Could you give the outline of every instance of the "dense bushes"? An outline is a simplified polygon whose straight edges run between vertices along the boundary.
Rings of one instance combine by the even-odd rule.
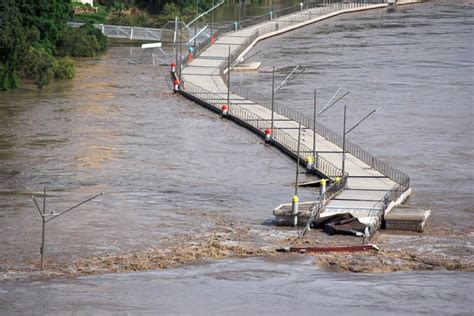
[[[96,7],[97,11],[92,13],[86,12],[74,15],[73,20],[77,22],[90,22],[98,24],[106,24],[160,28],[169,21],[173,21],[177,15],[181,21],[189,21],[194,19],[196,13],[195,0],[182,0],[174,1],[170,0],[162,1],[158,0],[144,1],[134,0],[136,1],[121,1],[107,0],[105,1],[96,1],[95,4],[100,4]],[[212,3],[212,0],[199,0],[200,12],[209,9]],[[83,4],[82,7],[87,8]]]
[[[37,84],[40,89],[44,86],[48,84],[54,79],[72,79],[75,75],[75,67],[74,60],[70,57],[54,57],[43,48],[30,47],[28,51],[23,58],[20,69],[18,71],[21,77],[32,80]]]
[[[74,77],[75,71],[73,57],[83,56],[88,57],[94,56],[107,49],[107,40],[100,31],[90,25],[77,29],[71,29],[65,25],[71,14],[70,0],[0,0],[0,90],[12,89],[18,86],[18,77],[33,80],[41,88],[54,79],[70,79]]]
[[[56,58],[53,63],[53,71],[55,79],[70,79],[74,78],[75,74],[75,65],[74,60],[70,57],[66,56],[61,58]]]
[[[54,57],[42,47],[37,48],[31,46],[23,57],[21,65],[19,72],[21,76],[27,79],[32,79],[37,84],[40,89],[44,86],[48,84],[54,78],[53,67]]]
[[[91,25],[86,25],[76,29],[70,28],[66,28],[60,33],[56,47],[56,54],[59,56],[86,57],[92,57],[107,50],[107,38],[101,33],[102,32]]]

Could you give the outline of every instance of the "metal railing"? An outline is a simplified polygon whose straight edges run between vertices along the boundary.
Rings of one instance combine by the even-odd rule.
[[[373,235],[377,231],[381,228],[383,221],[383,215],[386,209],[391,201],[396,201],[409,187],[409,181],[401,183],[395,184],[391,189],[387,191],[385,195],[377,202],[372,210],[369,214],[369,217],[373,217],[374,219],[371,225],[369,225],[369,236],[368,237]]]
[[[327,14],[338,10],[382,3],[385,1],[375,0],[367,0],[344,3],[343,1],[315,1],[303,3],[306,8],[317,8],[314,10],[308,10],[299,12],[276,20],[278,23],[269,24],[266,22],[259,27],[242,43],[231,51],[230,62],[232,65],[244,50],[258,37],[275,31],[280,28],[280,23],[285,23],[284,28],[315,17],[317,12],[321,15]],[[384,163],[353,143],[346,141],[346,146],[347,152],[353,155],[367,164],[396,182],[402,184],[407,184],[406,189],[409,187],[409,177],[402,172]],[[342,147],[342,136],[319,123],[315,125],[312,119],[297,111],[274,101],[274,111],[279,114],[289,118],[301,124],[305,127],[313,129],[323,137],[341,147]],[[246,88],[237,87],[231,89],[233,94],[239,95],[271,110],[271,100]],[[225,83],[224,73],[228,66],[229,61],[224,60],[220,65],[220,74]],[[197,48],[197,55],[209,45],[207,41]],[[291,11],[301,6],[293,6],[286,9],[286,14]],[[219,102],[225,101],[222,97]],[[280,15],[284,10],[280,10]]]
[[[209,105],[213,106],[216,110],[220,110],[220,106],[224,103],[227,103],[227,97],[223,98],[223,97],[209,91],[188,81],[183,81],[181,84],[181,89],[187,93],[205,102]]]
[[[403,185],[406,191],[409,186],[409,177],[404,173],[388,165],[372,155],[361,147],[346,140],[346,151],[361,160],[374,169],[398,183]],[[274,101],[273,104],[273,108],[276,113],[291,119],[296,122],[301,124],[305,127],[315,130],[319,135],[342,148],[343,142],[343,137],[337,133],[318,122],[315,125],[313,119],[293,109]],[[252,91],[247,88],[239,87],[231,88],[232,93],[243,97],[270,110],[272,109],[271,99]]]
[[[321,212],[324,208],[324,203],[330,200],[344,190],[346,186],[347,182],[347,176],[345,176],[334,182],[326,189],[326,191],[321,193],[313,204],[310,206],[309,210],[311,214],[305,227],[299,236],[300,238],[304,236],[305,233],[309,230],[311,225],[314,220],[318,218]]]
[[[224,75],[226,69],[233,66],[239,57],[258,37],[314,18],[318,15],[325,15],[337,10],[353,8],[366,5],[383,3],[384,1],[375,1],[368,0],[347,3],[332,1],[314,1],[315,9],[275,19],[271,25],[264,21],[239,47],[233,47],[229,60],[223,60],[219,67],[221,78],[226,82]],[[383,214],[389,203],[396,200],[409,188],[410,180],[406,174],[388,165],[358,146],[346,140],[346,148],[347,152],[358,158],[374,169],[397,182],[372,209],[368,215],[374,219],[369,227],[369,237],[382,226]],[[277,113],[299,123],[304,127],[312,129],[329,141],[342,148],[343,137],[320,123],[315,123],[312,119],[297,111],[273,101],[273,110]],[[325,193],[325,199],[329,200],[345,189],[348,175],[325,159],[318,157],[316,161],[316,168],[327,177],[335,179],[340,176],[339,181],[329,186]],[[263,135],[263,131],[271,126],[271,121],[256,114],[235,103],[229,102],[229,115],[233,116],[258,130]],[[313,154],[310,148],[303,144],[299,144],[295,138],[282,130],[274,128],[272,139],[296,156],[300,150],[300,158],[304,160]],[[211,92],[189,82],[182,82],[183,89],[188,93],[212,106],[218,111],[222,103],[227,103],[227,98]],[[271,99],[242,87],[231,88],[232,94],[240,96],[270,110],[272,109]],[[312,220],[316,217],[324,208],[321,197],[310,207]],[[197,54],[204,50],[210,43],[204,42],[198,49]],[[307,1],[306,8],[310,8],[311,4]],[[243,23],[250,23],[248,20]],[[301,234],[306,231],[308,227]]]
[[[346,141],[346,148],[347,152],[353,155],[367,164],[371,167],[398,183],[402,185],[405,190],[409,188],[409,177],[404,173],[388,165],[372,155],[365,150],[349,141]],[[318,134],[342,148],[342,136],[319,123],[315,125],[312,119],[297,111],[276,102],[274,102],[273,108],[275,112],[291,119],[301,124],[305,127],[315,130]],[[320,15],[343,9],[383,3],[384,1],[375,0],[375,1],[368,0],[345,3],[334,1],[323,1],[307,2],[306,7],[313,5],[319,10]],[[231,51],[230,62],[232,65],[240,55],[259,36],[273,32],[279,28],[279,24],[274,23],[267,25],[266,23],[259,27],[240,45]],[[238,87],[231,89],[232,93],[243,97],[270,110],[272,101],[264,96],[251,91],[247,88]],[[312,16],[303,10],[290,19],[286,18],[285,23],[292,24],[301,23],[302,19],[297,16],[308,17],[308,19]],[[230,61],[224,61],[219,65],[220,73],[224,81],[226,81],[224,75]],[[283,18],[282,18],[277,22],[282,24]]]
[[[292,23],[299,23],[313,18],[319,15],[324,15],[339,10],[355,8],[369,5],[382,4],[387,2],[383,0],[362,0],[356,1],[334,0],[319,0],[315,1],[303,0],[299,4],[274,10],[270,9],[265,13],[238,21],[217,22],[216,25],[222,32],[229,32],[267,22],[271,20],[276,22],[284,18],[286,19],[292,15],[298,14]]]
[[[253,127],[259,130],[262,136],[266,128],[271,128],[271,120],[262,117],[249,111],[237,103],[230,102],[229,109],[229,115],[233,116]],[[227,104],[227,99],[222,97],[190,82],[182,82],[182,89],[187,93],[205,102],[213,107],[218,111],[220,110],[223,103]],[[296,157],[298,150],[298,143],[296,139],[284,131],[279,129],[274,128],[273,141],[277,142],[292,153]],[[329,178],[341,177],[342,172],[343,171],[322,157],[317,157],[316,164],[316,169]],[[307,159],[313,155],[309,147],[301,143],[299,149],[301,161],[307,161]],[[346,177],[347,173],[343,176]]]
[[[171,30],[158,29],[156,28],[135,27],[129,26],[109,25],[103,24],[93,24],[94,27],[101,30],[104,35],[111,38],[117,38],[133,40],[148,40],[159,41],[162,39],[162,35],[163,31],[168,32]],[[85,23],[72,22],[68,22],[67,25],[71,27],[79,27],[84,25]]]

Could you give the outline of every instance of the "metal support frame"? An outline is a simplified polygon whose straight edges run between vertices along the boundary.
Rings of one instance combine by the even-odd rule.
[[[342,175],[344,175],[345,169],[345,163],[346,143],[346,135],[348,134],[357,127],[364,121],[366,120],[375,113],[383,108],[383,106],[378,107],[378,108],[373,110],[361,119],[348,130],[346,132],[346,110],[347,106],[345,104],[344,107],[344,112],[343,133],[343,144],[342,153]]]
[[[54,219],[63,215],[96,198],[103,195],[102,192],[91,197],[65,210],[61,212],[57,213],[53,210],[49,213],[46,212],[46,189],[44,186],[43,191],[43,206],[41,210],[35,196],[32,196],[32,199],[42,219],[42,231],[40,253],[41,257],[40,262],[40,268],[42,272],[44,269],[45,248],[46,228],[46,224]]]

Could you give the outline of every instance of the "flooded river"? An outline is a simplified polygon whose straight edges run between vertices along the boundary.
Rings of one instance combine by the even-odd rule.
[[[207,239],[210,233],[223,227],[233,232],[231,238],[219,231],[227,242],[251,243],[257,247],[274,247],[293,234],[292,230],[270,226],[271,210],[279,203],[290,202],[296,164],[276,149],[264,145],[260,139],[249,132],[170,92],[165,79],[166,67],[128,64],[127,58],[116,58],[128,54],[128,47],[113,47],[106,56],[79,62],[77,77],[73,81],[55,83],[39,91],[29,84],[13,92],[0,92],[0,266],[4,279],[37,269],[41,231],[40,219],[30,195],[39,195],[45,185],[48,191],[47,207],[58,211],[97,192],[104,192],[104,196],[47,225],[47,265],[52,266],[103,254],[178,247]],[[472,261],[473,139],[473,7],[468,3],[434,3],[397,8],[393,13],[381,10],[338,17],[261,43],[253,50],[264,50],[253,59],[262,61],[262,72],[233,76],[233,82],[257,91],[271,91],[271,65],[305,65],[306,71],[278,93],[277,98],[308,114],[312,111],[312,89],[317,88],[321,106],[339,86],[352,92],[345,100],[349,107],[349,119],[352,123],[376,106],[384,105],[384,110],[349,135],[351,140],[411,176],[414,195],[408,202],[414,206],[433,209],[433,219],[426,235],[383,232],[378,242],[438,254],[450,260]],[[10,313],[35,310],[56,314],[79,311],[87,305],[90,311],[152,311],[206,314],[216,308],[225,312],[240,310],[250,313],[291,311],[311,314],[314,308],[334,313],[348,310],[328,305],[328,300],[334,296],[360,314],[367,309],[379,314],[420,313],[471,313],[473,307],[468,294],[472,292],[472,274],[460,272],[402,272],[382,276],[343,274],[315,268],[307,258],[281,258],[226,260],[155,272],[109,275],[61,281],[5,281],[0,284],[0,309]],[[336,130],[341,131],[341,105],[330,110],[322,121]],[[302,199],[311,199],[313,190],[301,191]],[[278,310],[270,303],[280,301]],[[66,292],[75,297],[73,305]]]

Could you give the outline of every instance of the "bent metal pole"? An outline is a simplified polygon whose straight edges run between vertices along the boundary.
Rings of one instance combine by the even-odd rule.
[[[42,221],[42,233],[40,253],[41,257],[40,268],[41,266],[41,271],[44,270],[44,266],[45,248],[46,248],[45,243],[46,228],[46,224],[52,220],[73,210],[82,205],[98,197],[103,195],[103,193],[99,193],[57,214],[54,210],[48,214],[46,211],[46,190],[44,187],[43,200],[43,209],[41,210],[35,196],[32,196],[32,198],[36,208],[40,214]],[[45,218],[50,217],[47,219]]]

